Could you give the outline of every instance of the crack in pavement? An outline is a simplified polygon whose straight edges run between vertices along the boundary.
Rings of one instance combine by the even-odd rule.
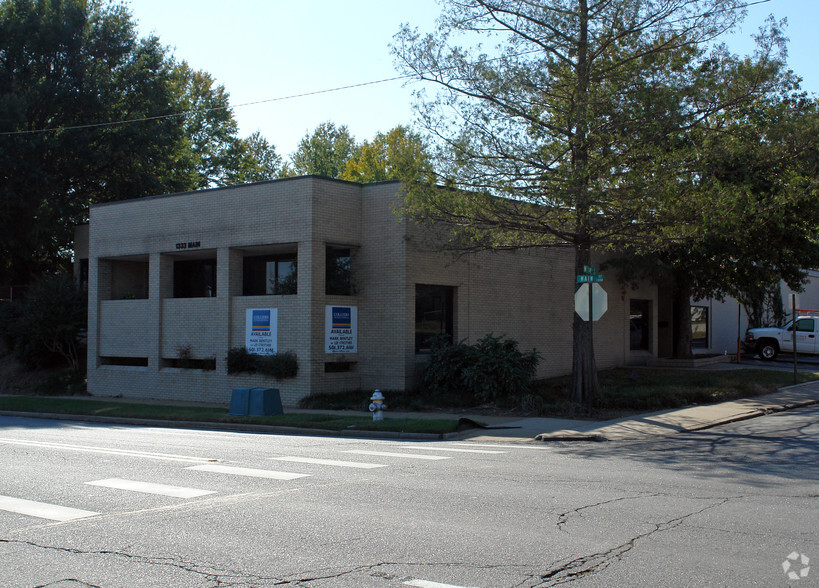
[[[101,586],[94,584],[89,583],[75,578],[64,578],[51,582],[47,584],[41,584],[34,587],[35,588],[46,588],[67,582],[74,583],[84,586],[88,588],[102,588]]]
[[[587,575],[595,574],[603,570],[635,547],[637,541],[647,538],[657,533],[670,530],[680,525],[687,519],[713,508],[723,505],[732,499],[726,498],[718,502],[704,507],[698,510],[662,523],[655,523],[654,529],[638,535],[627,541],[606,551],[580,557],[573,559],[554,568],[545,573],[538,576],[539,583],[533,585],[532,588],[553,586],[570,582]]]
[[[483,570],[532,568],[527,564],[488,564],[476,565],[471,563],[457,562],[411,562],[385,561],[355,567],[331,573],[329,571],[325,574],[306,577],[304,572],[300,577],[287,581],[282,581],[279,585],[289,585],[310,588],[310,583],[325,580],[329,581],[360,573],[369,573],[369,575],[387,580],[399,580],[404,581],[413,579],[414,577],[376,571],[380,568],[391,566],[418,567],[464,567],[473,570]]]
[[[214,588],[222,588],[257,587],[262,582],[275,586],[289,583],[281,578],[267,577],[244,573],[233,570],[221,570],[212,566],[202,565],[185,560],[179,556],[171,557],[153,557],[131,554],[123,551],[107,550],[85,550],[77,548],[37,544],[33,541],[6,539],[0,538],[0,544],[28,546],[39,549],[62,552],[71,554],[97,556],[111,556],[125,559],[152,566],[164,566],[171,567],[200,576]],[[72,578],[59,580],[73,582],[91,588],[102,588],[96,585],[77,579]],[[33,588],[45,588],[56,583],[50,582],[48,584],[38,585]]]
[[[558,515],[558,520],[556,525],[559,530],[566,532],[564,528],[567,523],[570,516],[574,514],[579,514],[582,518],[582,511],[601,506],[626,500],[635,500],[660,496],[661,494],[655,493],[650,494],[643,494],[636,496],[625,496],[603,501],[596,503],[578,507],[562,513]]]

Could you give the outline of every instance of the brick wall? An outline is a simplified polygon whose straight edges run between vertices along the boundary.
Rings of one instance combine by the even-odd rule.
[[[361,185],[312,177],[307,177],[93,206],[90,213],[89,262],[89,391],[94,394],[228,403],[232,387],[279,387],[285,406],[310,393],[358,388],[402,389],[412,384],[418,363],[425,359],[414,352],[415,284],[435,284],[455,286],[455,339],[473,342],[489,332],[515,337],[523,349],[537,348],[545,355],[539,371],[542,376],[565,374],[571,367],[571,324],[573,313],[574,261],[569,251],[557,250],[509,253],[477,253],[458,258],[428,248],[425,230],[411,224],[394,212],[400,203],[398,182]],[[226,358],[229,348],[245,345],[245,312],[251,308],[277,308],[278,315],[277,349],[296,352],[299,360],[299,376],[279,382],[259,375],[228,375]],[[285,250],[298,252],[298,290],[296,295],[243,296],[243,257]],[[596,326],[598,365],[604,367],[628,363],[628,297],[656,298],[651,288],[643,292],[626,292],[606,276],[610,310]],[[174,261],[216,258],[216,296],[211,298],[173,298]],[[325,353],[325,308],[329,305],[355,306],[358,310],[358,352],[344,355]],[[352,249],[355,292],[348,296],[325,294],[325,266],[327,245]],[[147,262],[147,300],[110,300],[112,293],[135,281]],[[215,370],[169,368],[180,347],[189,345],[194,359],[215,359]],[[325,365],[336,361],[352,367],[349,371],[327,372]],[[147,358],[147,366],[128,364],[131,357]]]

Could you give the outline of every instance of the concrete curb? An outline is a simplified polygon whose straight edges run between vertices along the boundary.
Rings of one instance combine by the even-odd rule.
[[[752,419],[771,414],[818,404],[819,400],[815,399],[797,401],[784,404],[772,404],[733,415],[729,417],[718,419],[687,427],[682,427],[675,431],[671,431],[664,435],[650,433],[627,435],[619,435],[619,438],[609,438],[603,433],[597,433],[591,432],[586,434],[573,432],[563,434],[559,432],[551,433],[544,433],[536,436],[534,440],[542,442],[571,441],[595,441],[593,442],[643,440],[660,436],[669,436],[681,433],[701,431],[723,425]],[[602,426],[601,430],[606,428]]]
[[[802,401],[779,405],[770,405],[755,411],[749,414],[741,415],[716,421],[699,426],[683,429],[679,432],[684,432],[704,430],[724,424],[729,424],[733,422],[738,422],[755,418],[769,414],[777,413],[813,405],[819,403],[819,400],[810,400]]]
[[[393,431],[370,431],[354,429],[339,431],[320,429],[253,424],[151,419],[53,413],[42,413],[7,411],[0,411],[0,416],[5,416],[99,423],[171,428],[279,434],[330,437],[380,439],[419,440],[445,440],[453,438],[461,434],[460,432],[444,433],[413,433]]]

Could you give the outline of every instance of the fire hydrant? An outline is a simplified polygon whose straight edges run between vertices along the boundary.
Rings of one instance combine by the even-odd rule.
[[[373,394],[371,398],[370,397],[371,402],[369,406],[369,410],[373,413],[373,421],[379,421],[383,420],[383,412],[386,408],[386,404],[384,402],[384,396],[380,391],[376,389]]]

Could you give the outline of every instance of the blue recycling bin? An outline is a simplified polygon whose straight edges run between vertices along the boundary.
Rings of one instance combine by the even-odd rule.
[[[236,416],[244,416],[248,414],[248,411],[250,402],[251,388],[234,388],[232,391],[230,403],[229,414]]]
[[[253,388],[250,392],[248,411],[248,415],[253,416],[263,416],[280,415],[284,414],[279,390],[268,388]]]

